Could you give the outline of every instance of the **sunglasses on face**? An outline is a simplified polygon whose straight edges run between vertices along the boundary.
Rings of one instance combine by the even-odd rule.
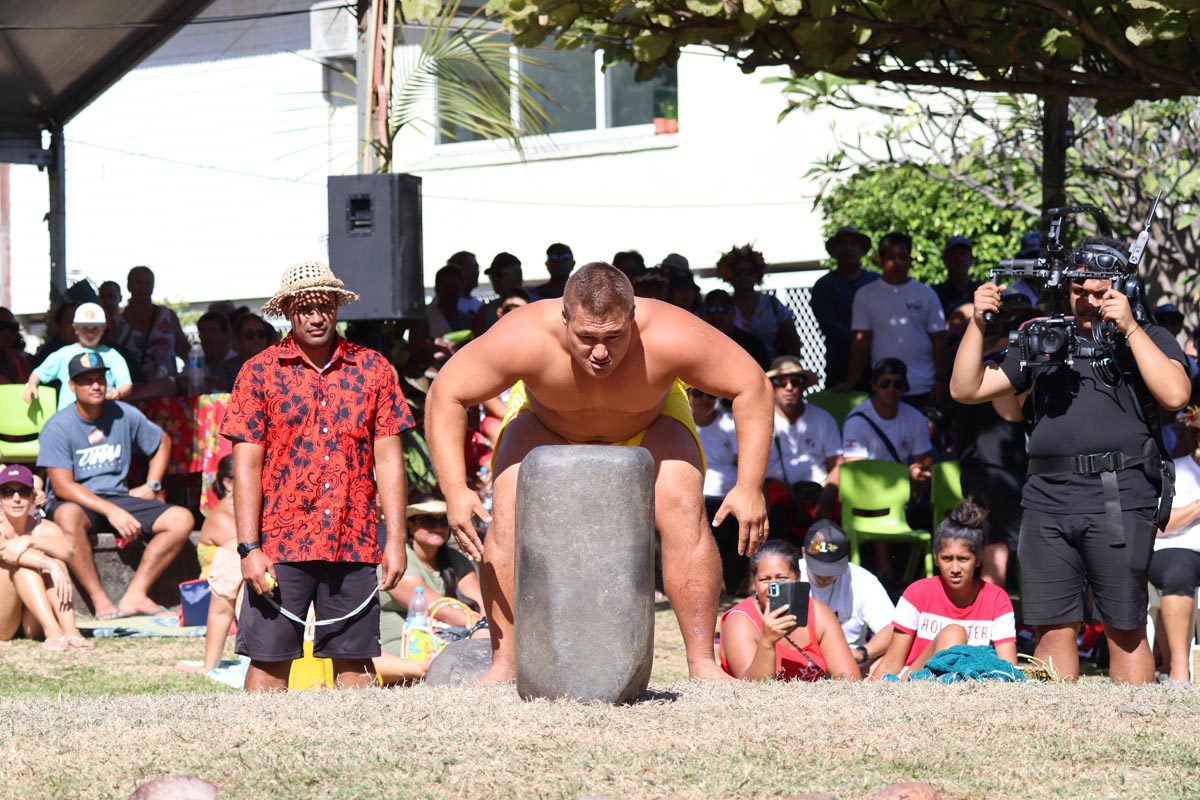
[[[711,315],[718,315],[727,313],[733,310],[733,307],[729,305],[721,305],[719,306],[704,306],[705,313]]]
[[[418,526],[424,528],[430,528],[445,527],[449,524],[446,516],[419,514],[409,518]]]
[[[9,485],[0,487],[0,497],[5,498],[10,498],[15,494],[23,498],[27,498],[31,497],[33,493],[33,488],[26,486],[14,486]]]
[[[242,338],[251,339],[260,339],[264,340],[267,338],[267,334],[266,330],[259,328],[255,329],[244,329],[241,334]]]
[[[776,388],[782,388],[786,386],[797,388],[804,388],[805,382],[803,376],[779,376],[771,379],[772,385]]]
[[[903,392],[909,388],[908,382],[904,379],[897,379],[893,380],[889,379],[884,379],[877,382],[878,389],[886,390],[894,387]]]
[[[560,254],[547,256],[547,261],[566,261],[573,260],[573,255],[570,253],[562,253]]]

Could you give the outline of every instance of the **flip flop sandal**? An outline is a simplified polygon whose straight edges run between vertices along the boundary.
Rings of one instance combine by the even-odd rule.
[[[95,644],[82,636],[69,636],[64,638],[67,645],[71,648],[87,651],[91,651],[95,649]]]
[[[60,652],[69,649],[69,645],[66,640],[66,637],[59,637],[55,638],[49,638],[44,641],[41,647],[41,649],[48,651],[58,651]]]

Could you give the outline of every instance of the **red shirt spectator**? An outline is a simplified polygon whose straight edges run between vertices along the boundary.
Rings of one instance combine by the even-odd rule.
[[[228,439],[262,445],[265,449],[262,473],[263,504],[260,530],[264,554],[273,562],[321,561],[379,563],[382,558],[377,538],[373,462],[373,440],[396,435],[413,426],[413,416],[398,386],[395,372],[381,354],[341,339],[329,364],[319,372],[307,363],[290,335],[247,361],[241,369],[221,432]]]
[[[916,581],[905,590],[897,607],[893,626],[897,631],[915,636],[905,663],[910,666],[946,625],[956,624],[965,628],[969,645],[995,645],[1016,641],[1014,610],[1009,596],[995,585],[981,581],[978,594],[974,602],[964,607],[957,606],[949,599],[941,577],[935,576]]]

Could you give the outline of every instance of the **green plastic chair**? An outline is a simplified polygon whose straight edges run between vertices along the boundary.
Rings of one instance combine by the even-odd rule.
[[[963,499],[960,464],[956,461],[946,461],[935,464],[932,468],[931,487],[931,498],[933,510],[933,523],[934,527],[940,524],[959,501]]]
[[[850,541],[852,562],[860,564],[861,543],[872,540],[897,542],[911,545],[911,553],[905,573],[905,582],[909,583],[921,576],[922,562],[925,576],[933,575],[933,563],[930,531],[910,529],[905,516],[905,507],[910,498],[911,490],[907,465],[889,461],[859,460],[844,463],[840,466],[839,495],[842,512],[842,526]]]
[[[57,393],[53,387],[39,386],[37,397],[27,406],[21,397],[26,387],[22,384],[0,385],[0,463],[36,463],[39,451],[38,436],[47,421],[56,411]]]
[[[840,428],[843,426],[846,416],[857,406],[869,397],[866,393],[857,391],[851,392],[836,392],[823,390],[814,393],[804,398],[805,401],[826,411],[832,415]]]

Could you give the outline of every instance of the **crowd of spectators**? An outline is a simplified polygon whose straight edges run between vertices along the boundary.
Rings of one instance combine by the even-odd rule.
[[[631,279],[637,296],[672,303],[729,336],[762,367],[775,392],[774,433],[763,490],[768,500],[771,539],[752,559],[739,555],[737,523],[732,517],[713,530],[721,556],[724,594],[734,604],[721,620],[722,666],[735,677],[808,679],[831,675],[854,679],[919,669],[933,652],[955,644],[992,644],[1004,660],[1015,660],[1016,623],[1007,592],[1020,524],[1028,424],[1015,397],[967,407],[949,399],[947,374],[963,330],[973,319],[972,241],[957,234],[944,241],[945,279],[929,287],[911,277],[913,239],[897,231],[874,243],[858,229],[846,225],[825,242],[834,267],[811,288],[811,310],[824,338],[825,364],[804,363],[795,313],[762,286],[768,261],[750,245],[733,247],[716,261],[716,276],[728,285],[702,294],[686,257],[673,252],[651,267],[635,249],[617,252],[611,262]],[[48,317],[45,342],[34,355],[27,354],[19,323],[9,310],[0,308],[0,383],[23,384],[30,403],[40,384],[57,386],[59,412],[43,430],[39,462],[50,482],[43,514],[25,491],[28,470],[3,474],[4,538],[27,545],[0,544],[0,639],[39,629],[57,647],[83,646],[63,598],[71,590],[67,566],[99,618],[158,611],[147,590],[186,541],[196,522],[189,510],[163,502],[168,436],[137,410],[136,401],[193,390],[182,368],[194,350],[175,311],[153,302],[154,274],[135,266],[123,288],[111,281],[59,304]],[[458,251],[435,274],[433,292],[422,319],[346,328],[346,338],[382,351],[397,370],[417,426],[402,435],[408,484],[408,572],[382,599],[385,652],[376,666],[388,682],[418,679],[423,667],[403,663],[398,649],[408,602],[418,587],[429,597],[455,596],[477,612],[482,601],[471,563],[447,541],[445,504],[438,498],[421,416],[424,396],[439,367],[470,339],[484,334],[503,315],[532,301],[559,298],[576,263],[571,247],[556,241],[544,253],[548,281],[527,287],[519,257],[500,251],[484,271],[491,289],[480,291],[477,255]],[[1179,474],[1177,504],[1151,565],[1151,580],[1162,591],[1159,663],[1171,680],[1189,680],[1187,644],[1200,570],[1200,467],[1196,467],[1200,415],[1193,414],[1166,429]],[[908,523],[933,532],[934,576],[908,585],[901,582],[904,547],[876,544],[851,565],[838,494],[843,465],[864,459],[905,465],[911,488]],[[203,392],[228,392],[245,362],[281,338],[278,330],[248,308],[217,302],[197,319],[196,341],[203,353]],[[220,501],[202,525],[201,560],[214,588],[204,672],[217,666],[240,584],[233,553],[232,464],[224,463],[216,487]],[[687,395],[707,461],[703,490],[710,521],[735,481],[738,453],[732,414],[722,400],[692,387]],[[125,541],[145,540],[141,564],[126,595],[113,603],[96,574],[89,535],[103,524]],[[1011,330],[1046,311],[1035,288],[1018,283],[1009,288],[996,321],[988,324],[985,357],[1003,352]],[[486,497],[488,457],[508,399],[503,395],[484,402],[470,418],[470,481]],[[958,461],[968,503],[935,520],[930,500],[932,468],[943,461]],[[808,613],[769,611],[763,597],[769,582],[807,580],[811,589]],[[861,392],[858,403],[837,415],[814,400],[819,384],[834,393]],[[145,484],[127,485],[133,454],[140,449],[148,461]],[[1157,317],[1182,337],[1183,314],[1164,304]],[[1014,255],[1037,253],[1037,235],[1024,236]],[[468,620],[452,608],[443,621],[464,628]],[[1192,378],[1198,374],[1195,340],[1188,341]],[[19,522],[23,502],[33,510],[29,530]],[[102,442],[88,439],[98,426],[107,432]]]

